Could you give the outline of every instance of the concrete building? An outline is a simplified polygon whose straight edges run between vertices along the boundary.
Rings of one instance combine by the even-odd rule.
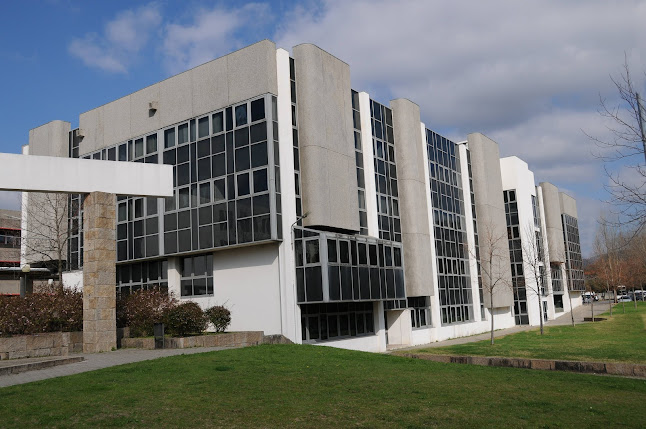
[[[0,210],[0,295],[8,295],[19,294],[20,290],[19,272],[20,260],[21,211]]]
[[[507,231],[502,171],[497,144],[481,134],[471,134],[459,145],[424,126],[418,105],[399,98],[386,105],[350,88],[350,66],[312,44],[295,45],[292,55],[266,39],[82,114],[76,130],[68,122],[54,121],[30,131],[28,154],[129,162],[173,165],[175,196],[167,198],[117,197],[115,236],[117,251],[116,290],[123,294],[158,284],[182,299],[191,299],[204,307],[224,303],[232,312],[231,330],[263,330],[267,334],[281,334],[295,342],[306,342],[380,352],[390,346],[419,344],[488,331],[493,316],[499,329],[516,323],[513,289],[498,292],[491,300],[481,289],[478,231],[488,224],[504,235]],[[68,284],[82,284],[83,210],[79,194],[69,198]],[[575,205],[563,195],[557,209],[576,219]],[[512,284],[511,264],[507,249],[499,273]],[[545,214],[547,240],[558,240],[555,221]]]

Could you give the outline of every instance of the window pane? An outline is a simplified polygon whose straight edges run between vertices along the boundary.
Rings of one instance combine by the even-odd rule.
[[[199,193],[199,203],[202,204],[206,204],[210,202],[211,198],[211,189],[210,182],[206,182],[199,185],[200,186]]]
[[[223,112],[219,112],[212,115],[213,127],[213,133],[215,134],[223,131],[224,129],[223,116]]]
[[[252,122],[255,121],[260,120],[265,118],[265,112],[264,99],[259,99],[251,102],[251,118]]]
[[[252,168],[263,166],[268,164],[267,142],[263,142],[261,143],[255,144],[251,146],[251,164]]]
[[[250,168],[249,151],[249,147],[243,147],[245,148],[236,149],[235,154],[235,167],[236,173]]]
[[[188,142],[189,137],[188,134],[188,124],[183,124],[178,126],[178,144],[182,144]]]
[[[157,134],[153,134],[146,137],[146,154],[150,154],[156,152],[157,150]]]
[[[247,124],[247,106],[248,105],[244,104],[243,105],[237,106],[235,108],[236,126],[239,126]]]
[[[250,127],[250,131],[251,143],[254,143],[267,140],[267,125],[264,121],[260,123],[255,124]]]
[[[238,200],[237,199],[236,205],[237,217],[239,218],[243,218],[251,216],[251,198],[246,198]]]
[[[239,174],[237,177],[237,194],[238,196],[249,195],[250,191],[249,174],[247,173],[242,173],[244,174]]]
[[[258,193],[268,190],[267,169],[260,169],[262,170],[257,170],[253,172],[253,189],[254,193]]]
[[[190,207],[190,202],[189,189],[188,187],[179,190],[179,207],[180,209]]]
[[[266,215],[266,216],[253,217],[254,239],[256,241],[270,239],[271,237],[271,227],[270,216]]]
[[[209,116],[201,118],[198,121],[198,138],[206,137],[210,134],[209,131]]]
[[[262,194],[264,195],[254,196],[253,199],[253,213],[254,215],[270,213],[270,209],[269,194]]]
[[[143,156],[144,153],[144,149],[143,138],[141,138],[136,140],[135,141],[135,152],[134,156],[137,157]]]
[[[306,240],[306,261],[308,264],[313,263],[317,263],[320,261],[319,254],[319,246],[318,239],[313,240]]]

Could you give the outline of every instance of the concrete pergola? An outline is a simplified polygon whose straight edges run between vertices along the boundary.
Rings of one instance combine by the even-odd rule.
[[[84,229],[83,304],[83,351],[87,353],[109,351],[116,347],[116,239],[115,235],[116,215],[116,195],[156,197],[168,197],[173,195],[172,166],[166,165],[79,159],[28,155],[0,154],[0,190],[10,191],[85,194],[83,224]]]

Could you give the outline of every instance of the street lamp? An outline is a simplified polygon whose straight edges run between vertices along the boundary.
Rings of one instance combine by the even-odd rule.
[[[309,213],[308,211],[301,216],[297,218],[295,222],[294,221],[290,228],[291,232],[291,244],[292,250],[294,247],[294,228],[297,223],[301,220],[307,217],[308,217]]]

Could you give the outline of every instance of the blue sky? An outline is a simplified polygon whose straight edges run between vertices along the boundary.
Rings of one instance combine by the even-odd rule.
[[[626,55],[641,89],[644,85],[646,50],[646,1],[508,1],[468,2],[357,0],[243,2],[171,1],[144,2],[108,1],[26,1],[0,3],[1,124],[0,151],[16,153],[28,142],[28,130],[56,118],[77,125],[79,114],[184,70],[267,37],[288,50],[297,43],[313,42],[351,65],[353,88],[366,91],[385,104],[392,98],[407,97],[420,105],[425,125],[458,141],[479,130],[498,142],[503,156],[516,155],[528,162],[538,181],[549,180],[578,199],[584,256],[590,255],[596,219],[602,208],[604,177],[601,162],[591,154],[596,149],[582,131],[604,138],[609,135],[597,112],[600,95],[612,104],[618,102],[609,76],[619,74]],[[0,192],[0,208],[18,208],[17,196]]]

